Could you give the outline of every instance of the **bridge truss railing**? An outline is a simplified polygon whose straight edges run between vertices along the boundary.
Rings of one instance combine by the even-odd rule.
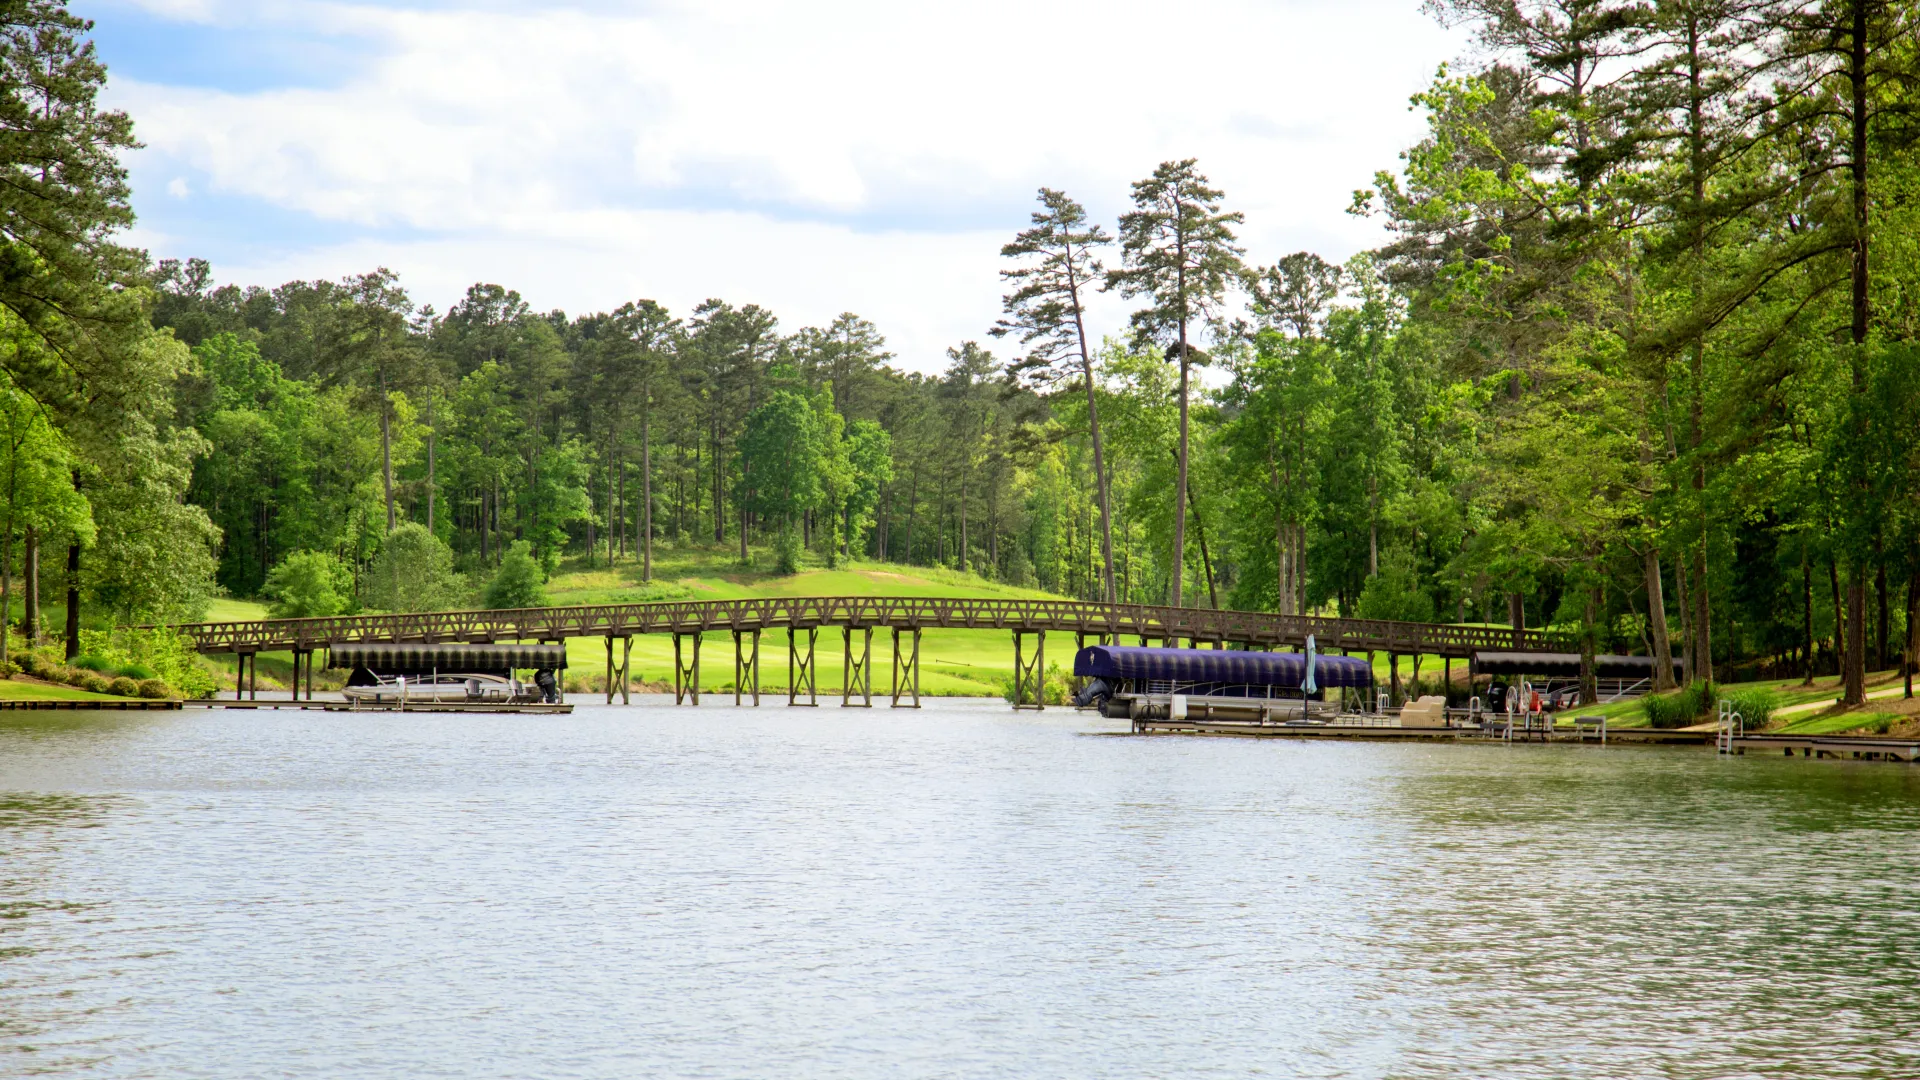
[[[1281,615],[1255,612],[1045,600],[869,597],[808,597],[647,603],[203,623],[178,626],[201,653],[301,652],[347,642],[490,642],[780,629],[803,630],[823,627],[1000,630],[1020,633],[1062,631],[1086,637],[1246,645],[1261,648],[1301,645],[1312,634],[1323,651],[1366,650],[1465,658],[1478,651],[1550,652],[1565,649],[1566,643],[1541,632],[1489,627]]]

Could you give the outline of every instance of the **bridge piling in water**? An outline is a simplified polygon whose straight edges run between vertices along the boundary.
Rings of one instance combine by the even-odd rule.
[[[736,629],[732,632],[735,653],[734,676],[734,694],[736,707],[742,704],[742,689],[750,683],[753,706],[760,705],[759,660],[760,630],[744,631]],[[743,639],[751,642],[743,655]]]
[[[919,669],[919,656],[921,636],[921,630],[916,626],[909,630],[911,650],[904,658],[904,668],[901,646],[903,627],[892,627],[893,647],[892,686],[892,708],[920,708]],[[903,672],[910,681],[912,703],[903,707],[901,700],[903,685]]]
[[[807,707],[817,707],[817,691],[815,665],[815,648],[817,636],[817,628],[808,627],[806,631],[807,637],[805,652],[801,653],[798,647],[798,628],[789,628],[788,641],[789,673],[789,706],[803,705]],[[803,686],[808,700],[803,703],[798,700]]]
[[[673,633],[676,672],[675,681],[676,705],[682,704],[690,694],[693,705],[698,706],[700,690],[700,654],[703,635],[697,631],[685,635],[677,631]],[[689,636],[692,640],[690,665],[683,661],[682,639]]]
[[[848,626],[843,629],[843,707],[871,708],[871,681],[870,658],[872,631],[871,626],[859,628],[864,637],[861,648],[856,655],[853,646],[855,627]],[[856,707],[852,701],[856,693],[864,699]]]
[[[1045,630],[1028,631],[1016,628],[1013,633],[1015,662],[1013,706],[1014,710],[1028,710],[1039,711],[1044,709],[1044,656]],[[1027,633],[1033,633],[1036,639],[1033,660],[1029,663],[1024,658],[1024,638]]]

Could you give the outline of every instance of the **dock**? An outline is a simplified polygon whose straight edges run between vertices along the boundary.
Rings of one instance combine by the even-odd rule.
[[[1402,727],[1392,715],[1344,714],[1323,722],[1261,722],[1255,719],[1198,718],[1138,720],[1133,723],[1131,734],[1339,740],[1591,743],[1623,743],[1683,746],[1712,744],[1715,736],[1712,730],[1633,728],[1611,728],[1592,723],[1549,727],[1496,724]]]
[[[1723,753],[1742,755],[1751,750],[1757,753],[1780,753],[1786,756],[1864,760],[1896,761],[1909,763],[1920,762],[1920,739],[1881,738],[1868,736],[1747,734],[1722,737],[1719,744]]]
[[[116,699],[102,700],[80,699],[0,699],[0,710],[133,711],[157,711],[178,710],[182,708],[182,701],[166,699]]]
[[[575,706],[569,703],[445,702],[409,702],[404,705],[397,703],[358,703],[342,700],[247,700],[239,701],[210,699],[188,702],[187,706],[195,709],[224,710],[284,710],[362,713],[440,713],[565,715],[573,712]]]

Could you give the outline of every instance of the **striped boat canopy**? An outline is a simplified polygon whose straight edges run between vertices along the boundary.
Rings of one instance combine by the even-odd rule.
[[[1298,688],[1304,680],[1306,658],[1305,654],[1102,645],[1083,648],[1075,655],[1074,674],[1081,677],[1276,686]],[[1364,687],[1373,685],[1373,671],[1365,659],[1320,655],[1315,658],[1315,681],[1321,687]]]
[[[448,673],[472,673],[526,669],[567,668],[566,646],[555,644],[499,644],[345,643],[329,645],[327,667],[334,669],[351,669],[363,667],[376,672],[405,673],[437,670]]]
[[[1581,656],[1577,653],[1526,653],[1481,651],[1474,654],[1474,668],[1477,674],[1576,677],[1580,676]],[[1594,659],[1595,677],[1640,679],[1653,677],[1655,669],[1654,657],[1600,653]],[[1676,655],[1673,660],[1677,677],[1684,677],[1684,659]]]

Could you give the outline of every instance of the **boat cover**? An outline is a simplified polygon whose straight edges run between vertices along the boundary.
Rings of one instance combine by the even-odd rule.
[[[566,646],[557,644],[490,644],[355,643],[329,645],[328,668],[351,669],[363,667],[376,672],[422,672],[436,670],[447,673],[504,671],[518,669],[567,668]]]
[[[1477,674],[1578,677],[1580,673],[1580,654],[1569,653],[1477,652],[1474,657],[1474,669]],[[1654,672],[1654,658],[1647,656],[1600,654],[1595,656],[1594,673],[1597,678],[1651,678]],[[1685,664],[1677,655],[1674,659],[1676,673],[1683,673]]]
[[[1306,655],[1297,653],[1096,645],[1081,649],[1075,656],[1074,675],[1080,677],[1299,687],[1304,680]],[[1315,679],[1320,687],[1365,687],[1373,685],[1372,669],[1364,658],[1318,655],[1315,664]]]

